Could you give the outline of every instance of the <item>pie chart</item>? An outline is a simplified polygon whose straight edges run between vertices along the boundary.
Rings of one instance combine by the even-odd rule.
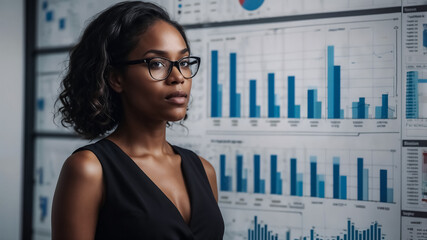
[[[241,5],[244,9],[249,11],[253,11],[257,9],[263,4],[264,0],[239,0],[239,1]]]

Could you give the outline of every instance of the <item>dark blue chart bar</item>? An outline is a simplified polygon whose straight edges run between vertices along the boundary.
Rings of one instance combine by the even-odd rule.
[[[322,174],[317,174],[317,160],[316,156],[310,156],[310,186],[311,184],[310,190],[311,188],[310,195],[311,197],[315,197],[324,198],[325,196],[325,176]]]
[[[256,104],[257,94],[257,84],[256,80],[250,80],[250,84],[249,105],[249,117],[252,118],[259,118],[260,116],[260,106]]]
[[[344,117],[344,112],[341,108],[341,99],[340,101],[341,95],[341,67],[338,65],[334,65],[334,46],[328,46],[327,51],[327,70],[328,86],[327,84],[328,92],[328,113],[327,115],[329,119],[338,119]]]
[[[291,158],[290,161],[290,195],[293,196],[302,196],[303,194],[303,174],[301,173],[297,173],[297,159],[295,158]]]
[[[232,191],[232,180],[231,176],[227,176],[226,173],[226,156],[223,154],[221,154],[220,157],[220,187],[221,191]]]
[[[265,180],[260,177],[261,168],[260,163],[260,155],[254,155],[254,193],[260,193],[264,194],[265,192]]]
[[[240,112],[241,104],[241,94],[237,94],[237,54],[235,53],[230,53],[230,118],[240,117],[241,111]]]
[[[296,105],[295,102],[295,76],[288,76],[288,118],[300,118],[300,105]]]
[[[275,77],[274,73],[269,73],[268,76],[268,117],[271,118],[279,118],[280,116],[280,106],[276,105],[275,83]]]
[[[211,52],[211,117],[215,118],[216,117],[222,117],[222,85],[218,83],[218,51],[214,50],[212,51]]]
[[[237,171],[236,170],[237,185],[237,192],[247,192],[247,170],[243,168],[243,156],[241,155],[237,155],[236,159],[237,167],[236,165]]]
[[[282,181],[280,172],[278,172],[277,167],[277,155],[272,155],[270,156],[271,168],[271,173],[270,171],[271,177],[271,194],[276,194],[281,195],[282,193]]]

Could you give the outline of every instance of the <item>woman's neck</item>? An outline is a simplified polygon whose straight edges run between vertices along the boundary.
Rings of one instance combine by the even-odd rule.
[[[163,155],[170,152],[170,147],[166,140],[166,121],[154,121],[150,122],[146,121],[139,121],[135,119],[124,119],[118,126],[116,130],[109,136],[107,138],[113,141],[117,144],[130,155],[136,156],[140,156],[146,154],[159,155],[157,156]]]

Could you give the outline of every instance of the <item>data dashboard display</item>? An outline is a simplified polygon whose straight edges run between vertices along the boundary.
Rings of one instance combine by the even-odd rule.
[[[212,164],[216,172],[219,197],[218,201],[226,226],[224,239],[269,240],[344,240],[427,239],[427,2],[423,0],[313,0],[168,0],[154,1],[169,12],[172,18],[185,26],[192,54],[201,57],[201,67],[196,77],[192,78],[192,89],[186,120],[172,124],[167,130],[167,139],[170,143],[193,150]],[[52,121],[56,98],[60,90],[60,81],[65,72],[68,53],[42,53],[37,56],[35,118],[36,132],[53,134],[36,141],[36,156],[34,208],[34,239],[50,239],[50,210],[55,183],[63,161],[75,149],[88,143],[86,141],[58,140],[54,135],[71,133],[59,124]],[[94,1],[42,0],[38,2],[37,49],[46,49],[71,46],[76,43],[84,27],[95,13],[117,2],[113,0]]]

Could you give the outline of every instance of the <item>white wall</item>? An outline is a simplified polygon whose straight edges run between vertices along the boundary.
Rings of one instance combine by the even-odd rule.
[[[0,105],[0,240],[13,240],[21,238],[21,206],[23,163],[23,116],[24,70],[24,0],[0,0]]]

